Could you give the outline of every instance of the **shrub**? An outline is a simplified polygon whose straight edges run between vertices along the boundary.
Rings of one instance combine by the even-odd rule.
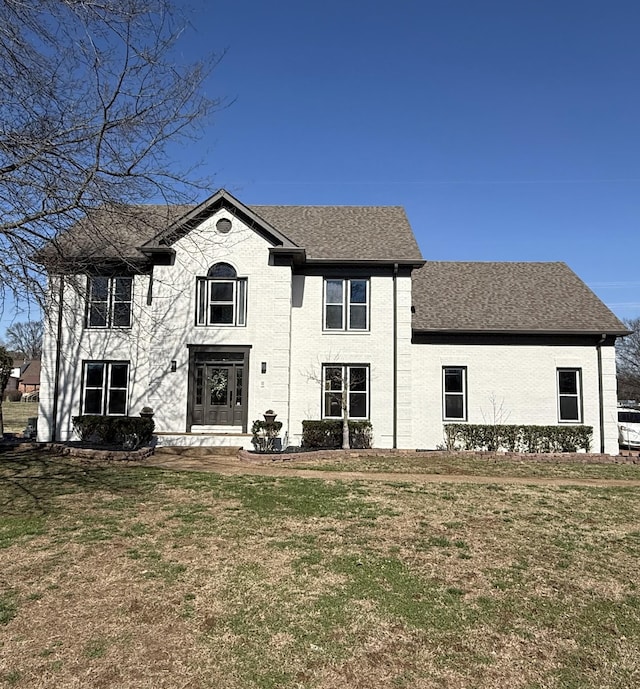
[[[302,446],[307,448],[328,449],[342,448],[342,420],[305,420],[303,423]],[[350,447],[354,449],[367,449],[371,447],[372,439],[372,426],[370,421],[355,421],[349,420],[349,430]]]
[[[536,453],[590,451],[593,437],[593,427],[581,425],[571,426],[556,426],[469,424],[444,424],[447,449],[487,451],[505,450],[513,452]]]
[[[78,433],[82,441],[110,445],[120,445],[127,449],[136,449],[151,441],[155,425],[152,419],[137,417],[123,417],[92,415],[80,415],[72,418],[74,430]]]
[[[261,452],[268,452],[273,450],[274,446],[274,440],[278,435],[282,427],[282,422],[276,421],[255,420],[251,429],[253,434],[252,443],[256,451]]]
[[[16,390],[7,390],[4,394],[4,400],[11,402],[17,402],[21,400],[23,395],[22,391]]]

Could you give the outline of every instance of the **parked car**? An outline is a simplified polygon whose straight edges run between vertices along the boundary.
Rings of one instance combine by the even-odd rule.
[[[636,409],[624,407],[618,407],[618,421],[619,445],[632,448],[640,448],[640,409]]]

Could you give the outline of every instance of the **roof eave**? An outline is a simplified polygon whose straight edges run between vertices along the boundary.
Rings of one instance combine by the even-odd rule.
[[[609,336],[622,337],[630,334],[634,331],[622,330],[610,330],[606,328],[594,330],[540,329],[468,329],[440,328],[436,329],[418,328],[414,327],[412,332],[424,334],[458,334],[463,335],[468,334],[479,335],[477,334],[498,335],[564,335],[587,336]]]
[[[387,265],[391,266],[396,265],[409,266],[418,268],[424,265],[426,261],[422,259],[360,259],[350,258],[346,259],[342,258],[338,259],[330,258],[307,258],[307,264],[327,265],[328,264],[353,265],[358,266],[376,266]]]

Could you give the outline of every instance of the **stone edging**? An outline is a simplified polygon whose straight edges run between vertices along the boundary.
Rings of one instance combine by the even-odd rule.
[[[37,445],[50,452],[65,456],[68,456],[85,459],[91,459],[107,461],[139,461],[145,459],[154,454],[154,448],[150,447],[144,447],[137,450],[106,450],[87,448],[72,446],[62,443],[46,443]]]
[[[243,449],[237,454],[240,460],[263,464],[265,463],[293,461],[310,461],[347,458],[386,456],[418,456],[440,460],[453,457],[473,458],[481,460],[550,463],[557,462],[575,464],[640,464],[640,455],[613,455],[597,453],[520,453],[477,451],[408,450],[379,449],[359,450],[321,450],[309,452],[263,454],[253,453]]]

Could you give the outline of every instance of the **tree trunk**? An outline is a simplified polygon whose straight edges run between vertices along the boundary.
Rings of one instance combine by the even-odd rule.
[[[342,438],[342,449],[346,450],[350,449],[349,427],[348,422],[348,418],[346,410],[343,410]]]

